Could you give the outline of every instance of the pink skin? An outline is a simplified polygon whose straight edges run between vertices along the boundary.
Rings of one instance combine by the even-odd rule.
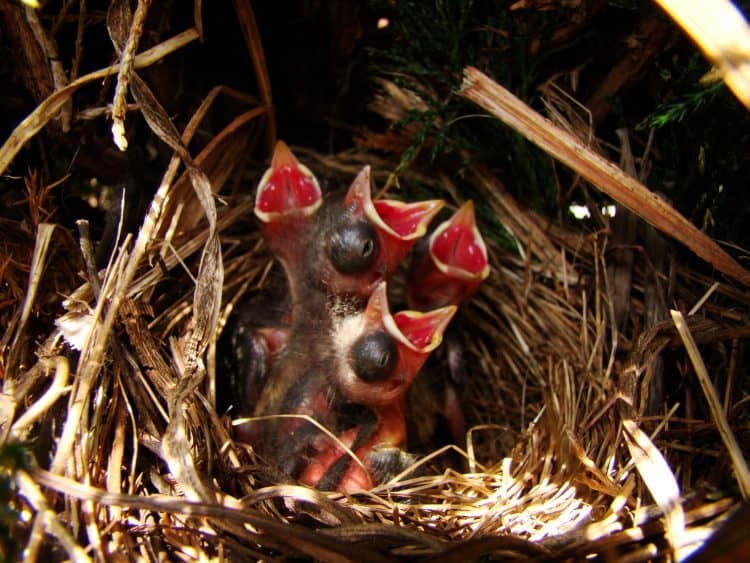
[[[365,467],[353,460],[339,482],[338,491],[350,494],[373,488],[377,484],[373,479],[371,469],[368,462],[368,455],[375,449],[381,447],[402,447],[406,439],[405,415],[403,402],[398,402],[378,410],[379,421],[376,431],[366,442],[353,452]],[[322,447],[320,454],[309,463],[300,478],[301,483],[314,487],[326,474],[329,469],[340,457],[351,455],[341,447],[341,443],[351,449],[353,443],[361,429],[359,426],[348,430],[338,437],[339,442],[332,443],[330,438],[326,437],[327,445]]]
[[[412,311],[404,311],[391,315],[387,304],[386,283],[381,283],[375,289],[362,316],[361,335],[371,331],[384,330],[395,340],[398,357],[396,364],[390,375],[382,381],[367,382],[361,379],[346,366],[337,377],[341,393],[348,401],[371,408],[377,416],[377,426],[373,435],[354,452],[368,468],[367,458],[369,453],[378,448],[387,447],[402,448],[406,443],[405,402],[406,392],[429,355],[441,342],[443,332],[457,309],[454,305],[423,313]],[[340,445],[325,438],[318,455],[308,465],[300,478],[303,483],[316,485],[332,465],[343,455],[347,455]],[[358,463],[351,463],[339,484],[339,490],[349,492],[371,488],[374,480]],[[357,426],[338,437],[347,447],[351,447],[361,428]]]
[[[323,479],[330,468],[342,455],[349,455],[339,443],[331,443],[330,438],[326,437],[327,445],[321,444],[321,451],[306,467],[299,479],[301,483],[311,486],[316,486]],[[339,487],[340,492],[351,493],[372,488],[374,484],[366,464],[364,468],[355,462],[353,462],[342,478]],[[346,431],[338,438],[343,445],[350,449],[360,430],[359,426]],[[353,453],[361,460],[366,452],[364,446]]]
[[[439,225],[429,239],[428,251],[423,258],[412,270],[408,286],[409,306],[419,310],[427,310],[449,304],[459,305],[469,299],[476,291],[480,284],[489,274],[489,266],[486,246],[477,228],[474,215],[473,202],[468,201],[447,221]]]

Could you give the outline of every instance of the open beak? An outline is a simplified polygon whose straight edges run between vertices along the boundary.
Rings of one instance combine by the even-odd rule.
[[[402,311],[393,316],[395,327],[393,334],[397,329],[400,335],[397,339],[408,349],[417,353],[424,355],[428,354],[439,346],[446,328],[457,309],[454,304],[427,312],[411,311]]]
[[[452,305],[423,313],[416,311],[402,311],[392,315],[389,310],[385,282],[380,282],[372,293],[364,312],[360,335],[351,347],[349,358],[350,372],[339,381],[343,393],[349,401],[377,408],[401,399],[432,351],[440,345],[445,330],[458,307]]]
[[[297,219],[313,215],[320,206],[322,201],[322,193],[317,180],[310,170],[298,161],[288,147],[283,141],[279,141],[276,146],[272,158],[271,167],[266,171],[258,185],[255,204],[255,213],[258,218],[265,223],[270,223]]]
[[[364,314],[365,318],[365,330],[383,329],[395,340],[400,351],[407,351],[426,356],[440,345],[444,332],[457,309],[454,304],[427,312],[422,312],[409,310],[397,312],[394,316],[390,313],[387,296],[387,286],[386,282],[381,282],[375,289],[369,300]]]
[[[410,249],[425,233],[430,222],[445,204],[443,200],[430,200],[408,203],[387,199],[373,201],[371,191],[371,174],[369,166],[365,166],[352,183],[345,197],[344,204],[354,218],[364,217],[377,231],[380,246],[379,255],[374,269],[387,275],[394,270]]]
[[[271,167],[265,172],[258,185],[254,211],[261,223],[261,232],[270,250],[279,260],[285,269],[290,287],[290,296],[294,304],[298,300],[300,291],[298,287],[301,277],[302,262],[306,245],[315,226],[315,215],[322,202],[322,193],[317,180],[313,174],[307,167],[300,163],[283,141],[278,141],[272,157]]]
[[[486,246],[476,225],[473,202],[468,200],[449,220],[441,223],[430,237],[427,254],[412,270],[408,285],[409,305],[420,309],[429,309],[450,304],[459,305],[473,295],[482,281],[488,276],[490,271]]]

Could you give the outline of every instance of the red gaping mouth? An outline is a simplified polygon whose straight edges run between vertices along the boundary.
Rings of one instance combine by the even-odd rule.
[[[431,237],[429,247],[431,255],[437,267],[449,276],[472,280],[483,280],[489,275],[489,266],[486,246],[477,228],[475,219],[473,201],[467,201],[462,207],[458,209],[451,219],[439,225]]]
[[[256,196],[255,209],[255,215],[265,223],[280,221],[312,215],[320,207],[322,200],[322,193],[317,180],[310,170],[299,162],[284,142],[278,141],[272,159],[271,167],[265,172],[259,184]]]
[[[430,200],[409,203],[388,199],[373,201],[371,193],[371,181],[370,166],[365,166],[355,179],[349,189],[344,202],[346,206],[353,206],[355,213],[361,213],[378,229],[382,232],[401,241],[415,241],[424,235],[429,223],[444,205],[444,200]]]
[[[371,296],[365,312],[366,323],[372,327],[378,326],[383,327],[398,344],[400,348],[404,348],[420,354],[428,354],[440,345],[444,332],[457,309],[454,305],[444,307],[427,312],[423,312],[407,310],[391,315],[388,305],[386,283],[382,282],[376,287]]]

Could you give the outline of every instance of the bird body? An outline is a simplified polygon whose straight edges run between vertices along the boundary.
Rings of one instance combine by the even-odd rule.
[[[485,244],[476,225],[473,202],[468,200],[450,219],[438,225],[428,239],[416,249],[407,284],[408,303],[411,308],[429,310],[450,304],[460,306],[469,300],[489,273],[489,262]],[[412,415],[409,426],[410,446],[419,450],[432,448],[443,432],[452,443],[462,443],[465,433],[465,418],[457,387],[464,384],[463,353],[463,341],[455,326],[458,320],[446,335],[441,358],[432,357],[415,385],[409,392],[408,401]]]
[[[234,325],[229,333],[239,361],[239,380],[244,369],[248,380],[239,386],[241,411],[253,414],[254,421],[239,426],[237,437],[247,441],[284,476],[321,488],[354,491],[369,488],[403,470],[416,459],[403,449],[407,442],[407,392],[428,357],[439,345],[458,304],[469,297],[488,273],[486,250],[476,228],[470,203],[437,230],[409,278],[407,293],[411,310],[390,314],[386,282],[414,245],[425,235],[429,223],[443,205],[441,199],[407,203],[388,199],[372,200],[370,168],[364,166],[347,190],[323,196],[313,172],[300,163],[282,141],[278,143],[270,166],[257,187],[255,211],[268,247],[284,268],[288,298],[274,301],[275,312],[263,321],[250,320],[247,329]],[[446,396],[451,409],[457,394]]]
[[[340,318],[334,329],[336,358],[333,384],[342,400],[368,409],[367,414],[374,417],[339,435],[339,442],[328,441],[307,465],[300,478],[305,483],[327,488],[351,491],[361,487],[369,479],[379,483],[386,475],[403,469],[401,459],[414,460],[401,450],[406,444],[406,393],[430,353],[440,345],[443,333],[457,308],[450,306],[423,313],[412,311],[402,311],[393,315],[389,311],[386,287],[384,282],[376,286],[362,314]],[[342,445],[352,449],[365,466],[357,464],[346,454]]]

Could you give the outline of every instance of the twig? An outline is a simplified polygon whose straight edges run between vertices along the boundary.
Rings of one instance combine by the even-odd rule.
[[[83,218],[75,222],[79,230],[81,250],[90,284],[95,298],[98,298],[101,288],[96,267],[94,254],[89,233],[89,222]]]
[[[122,49],[120,64],[113,101],[112,117],[113,121],[112,130],[114,141],[121,151],[126,150],[127,144],[124,121],[127,108],[126,96],[132,73],[135,53],[138,43],[143,31],[143,26],[151,0],[139,0],[133,17],[126,43]]]
[[[464,80],[459,94],[481,106],[549,154],[574,170],[600,189],[670,237],[676,238],[696,254],[725,274],[750,286],[750,273],[738,263],[718,245],[661,198],[635,179],[624,173],[619,167],[588,148],[577,138],[552,123],[476,68],[469,66],[464,69]]]
[[[79,9],[77,23],[75,46],[75,54],[71,65],[70,74],[70,79],[74,80],[78,77],[78,73],[83,53],[83,39],[85,28],[85,21],[87,13],[86,0],[79,0]]]
[[[691,309],[688,313],[688,316],[692,316],[699,311],[704,304],[713,294],[719,286],[719,282],[715,282],[711,286]]]
[[[13,374],[17,367],[18,358],[20,353],[20,344],[28,321],[41,279],[49,246],[56,225],[42,222],[38,227],[32,259],[29,278],[22,311],[8,355],[7,365],[9,373]]]
[[[286,545],[313,557],[328,561],[350,561],[354,558],[363,561],[388,561],[390,560],[372,551],[360,549],[324,536],[301,525],[292,525],[281,523],[252,511],[216,504],[191,502],[163,495],[155,495],[148,497],[109,493],[104,490],[84,485],[73,480],[53,474],[41,469],[33,469],[30,473],[34,480],[40,484],[80,500],[89,500],[106,505],[117,505],[130,508],[207,517],[250,524],[284,540]],[[23,473],[33,487],[38,488],[28,475]],[[226,498],[227,504],[237,504],[230,498]]]
[[[16,475],[16,482],[21,493],[37,511],[43,525],[50,534],[56,537],[72,561],[79,562],[87,562],[91,560],[59,521],[54,513],[48,506],[44,495],[37,485],[27,472],[19,471]],[[30,544],[40,541],[39,536],[32,536]],[[25,556],[23,560],[29,560]]]
[[[724,443],[728,450],[743,499],[747,500],[750,496],[750,471],[735,437],[731,429],[705,365],[696,344],[681,312],[674,310],[670,310],[672,319],[685,346],[715,422]]]
[[[260,97],[267,112],[268,125],[267,132],[267,140],[269,152],[273,150],[276,140],[276,126],[271,89],[271,85],[264,54],[260,38],[260,34],[250,0],[234,0],[234,5],[242,32],[252,60],[260,93]]]
[[[69,80],[65,73],[63,66],[58,54],[56,43],[44,29],[38,17],[36,10],[26,6],[25,11],[27,20],[34,33],[36,39],[42,48],[49,62],[54,83],[55,90],[59,90],[63,88],[67,85]],[[64,105],[61,114],[62,131],[66,133],[70,131],[72,112],[72,104],[70,99]]]
[[[685,517],[678,485],[674,474],[663,456],[645,433],[641,431],[633,420],[627,419],[623,421],[626,443],[637,468],[658,506],[663,510],[665,517],[665,534],[674,553],[681,544],[681,540],[685,531]]]
[[[54,360],[55,375],[52,383],[46,392],[35,402],[29,407],[23,415],[16,420],[11,429],[12,434],[19,438],[23,438],[31,425],[39,418],[45,414],[57,400],[60,396],[69,390],[67,386],[69,374],[69,367],[68,360],[62,356],[58,356],[50,360],[41,360],[49,366]]]
[[[61,435],[58,441],[56,450],[49,469],[54,473],[61,473],[63,469],[69,462],[71,452],[75,444],[77,433],[84,431],[80,426],[84,411],[88,406],[88,398],[98,372],[104,362],[103,358],[105,345],[108,339],[113,321],[112,304],[108,312],[104,324],[99,321],[101,317],[107,297],[114,291],[114,286],[118,285],[121,280],[122,261],[126,258],[126,252],[122,251],[105,276],[105,282],[92,318],[92,328],[89,332],[83,345],[78,375]],[[129,236],[124,243],[126,247],[130,240]]]
[[[53,118],[74,92],[84,85],[116,73],[120,70],[118,65],[112,65],[83,76],[72,82],[67,86],[53,93],[41,103],[16,127],[0,149],[0,174],[4,173],[17,154],[26,143]],[[141,68],[149,66],[159,61],[169,54],[183,47],[199,37],[195,29],[189,29],[138,55],[134,62],[134,68]]]

